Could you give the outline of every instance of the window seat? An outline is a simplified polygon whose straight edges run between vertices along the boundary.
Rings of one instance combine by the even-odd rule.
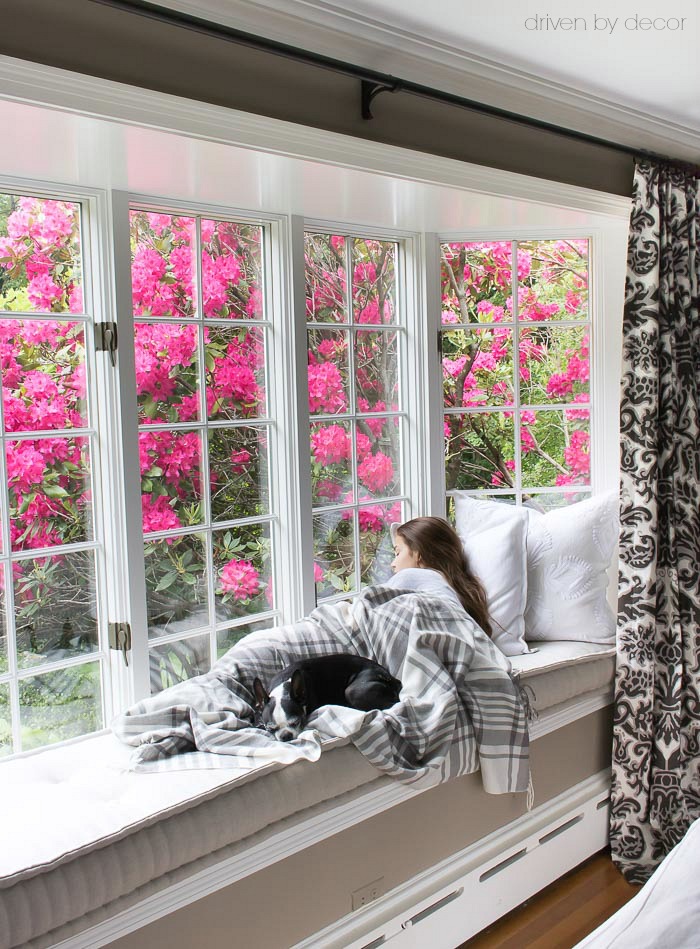
[[[340,739],[329,742],[317,763],[299,762],[289,766],[269,764],[249,772],[234,768],[139,774],[127,771],[131,750],[106,733],[72,744],[1,764],[0,809],[4,815],[22,815],[22,819],[7,821],[0,850],[0,949],[26,945],[36,949],[57,944],[95,946],[112,941],[94,930],[85,942],[79,934],[220,864],[224,858],[230,871],[219,887],[235,881],[425,790],[415,786],[400,786],[374,769],[353,746]],[[559,642],[538,644],[538,651],[512,660],[530,694],[537,717],[530,730],[533,739],[610,702],[615,658],[614,647]]]

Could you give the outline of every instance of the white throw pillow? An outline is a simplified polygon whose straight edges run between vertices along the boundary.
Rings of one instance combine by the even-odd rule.
[[[502,502],[483,500],[457,493],[455,497],[456,527],[472,570],[480,579],[485,589],[493,628],[492,640],[506,656],[522,655],[530,650],[524,640],[526,597],[527,593],[526,548],[527,514],[523,508]]]
[[[543,514],[528,508],[527,549],[528,578],[525,623],[527,638],[534,640],[572,640],[596,643],[615,643],[616,623],[606,595],[609,580],[607,570],[617,542],[619,530],[617,492],[610,492]]]

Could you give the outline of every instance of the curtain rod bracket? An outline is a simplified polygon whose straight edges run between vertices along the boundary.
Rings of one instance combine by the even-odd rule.
[[[371,110],[371,104],[374,98],[379,94],[386,91],[394,93],[400,91],[402,85],[400,80],[395,80],[389,83],[385,82],[377,82],[365,79],[361,79],[361,103],[362,119],[369,120],[374,117]]]

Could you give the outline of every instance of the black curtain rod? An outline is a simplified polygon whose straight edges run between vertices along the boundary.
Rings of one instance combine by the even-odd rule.
[[[636,159],[647,159],[673,164],[693,174],[700,174],[700,168],[690,163],[618,143],[580,132],[415,83],[263,37],[238,30],[229,26],[143,0],[90,0],[92,2],[151,19],[164,24],[177,27],[258,50],[357,79],[361,82],[361,105],[363,118],[372,119],[371,105],[375,96],[382,92],[401,92],[467,109],[537,129],[627,154]]]

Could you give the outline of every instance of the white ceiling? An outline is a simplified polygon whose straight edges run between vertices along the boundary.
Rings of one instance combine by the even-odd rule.
[[[329,0],[155,0],[168,6],[396,75],[543,118],[640,147],[654,148],[689,159],[700,157],[700,7],[695,0],[604,0],[557,0],[551,4],[508,0],[349,0],[344,4]],[[536,17],[550,17],[544,28],[533,29]],[[642,30],[639,21],[645,17],[652,21],[652,29]],[[557,19],[568,17],[576,29],[565,30],[566,21]]]

